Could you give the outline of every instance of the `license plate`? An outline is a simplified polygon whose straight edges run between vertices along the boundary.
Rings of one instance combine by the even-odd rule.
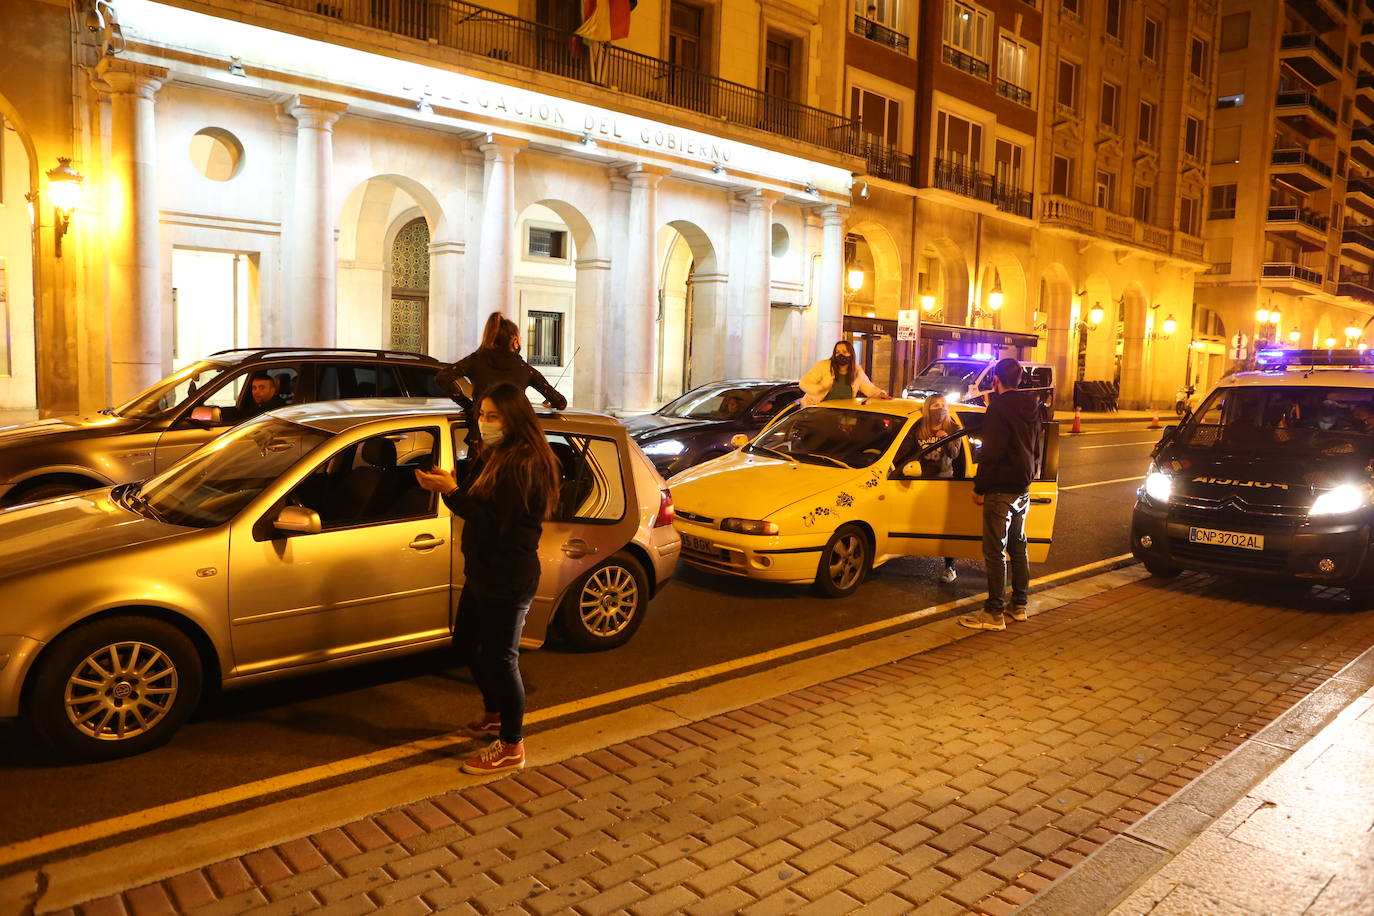
[[[1264,536],[1256,534],[1240,533],[1206,528],[1190,527],[1189,532],[1189,542],[1218,546],[1232,547],[1253,550],[1264,550]]]
[[[715,554],[716,552],[712,544],[708,539],[688,534],[681,534],[682,546],[686,549],[708,554]]]

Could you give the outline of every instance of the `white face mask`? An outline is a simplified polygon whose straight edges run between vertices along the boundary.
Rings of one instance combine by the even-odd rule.
[[[496,445],[502,441],[504,434],[504,430],[503,425],[499,423],[485,422],[479,420],[478,425],[480,435],[484,444],[489,445]]]

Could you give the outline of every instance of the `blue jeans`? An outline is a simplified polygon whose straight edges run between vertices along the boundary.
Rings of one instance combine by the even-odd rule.
[[[504,743],[513,744],[523,739],[523,719],[526,697],[518,662],[520,637],[534,593],[533,587],[527,595],[514,597],[481,594],[476,588],[465,588],[461,594],[455,616],[453,642],[460,656],[468,666],[481,693],[485,712],[499,714],[501,725],[499,737]]]
[[[1029,502],[1028,493],[986,493],[983,499],[983,549],[988,585],[988,594],[984,609],[990,614],[1001,614],[1005,607],[1005,595],[1007,575],[1007,557],[1010,556],[1012,602],[1013,606],[1024,607],[1028,603],[1029,569],[1025,523]]]

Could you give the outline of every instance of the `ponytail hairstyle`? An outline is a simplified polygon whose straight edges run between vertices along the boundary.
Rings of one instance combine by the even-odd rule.
[[[526,510],[532,507],[532,496],[543,494],[546,518],[553,513],[558,504],[561,467],[551,449],[529,401],[519,389],[508,383],[500,383],[484,393],[483,400],[489,400],[502,419],[504,434],[499,443],[486,449],[483,467],[468,491],[475,497],[490,496],[499,480],[514,483],[523,496]]]
[[[481,350],[498,346],[497,337],[502,328],[503,324],[509,321],[499,312],[492,312],[484,323],[480,346]]]

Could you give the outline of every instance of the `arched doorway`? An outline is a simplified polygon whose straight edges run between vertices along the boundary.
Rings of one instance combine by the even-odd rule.
[[[942,324],[961,325],[968,324],[970,280],[968,264],[958,246],[949,239],[936,239],[924,245],[917,265],[917,300],[922,310],[922,319]]]
[[[717,272],[714,245],[697,225],[684,221],[674,221],[660,228],[657,237],[659,273],[656,331],[656,360],[655,399],[662,404],[697,386],[724,376],[731,356],[723,345],[726,340],[724,276]]]
[[[391,246],[391,292],[389,345],[391,349],[422,353],[427,350],[430,270],[429,255],[430,234],[424,218],[415,218],[404,224],[396,234]]]
[[[1044,338],[1037,350],[1054,368],[1057,388],[1056,395],[1056,406],[1066,407],[1071,405],[1072,383],[1076,378],[1076,366],[1072,365],[1072,357],[1077,355],[1070,349],[1078,337],[1075,326],[1074,291],[1067,270],[1062,264],[1055,263],[1048,266],[1041,276],[1039,310],[1033,315],[1033,327],[1043,327]]]
[[[5,103],[0,97],[0,409],[33,409],[37,406],[36,389],[36,356],[34,290],[34,228],[25,196],[31,189],[35,167],[28,138],[21,134],[16,124],[4,117]]]
[[[569,209],[551,200],[527,205],[518,215],[515,228],[517,243],[515,282],[516,314],[513,318],[522,329],[523,357],[572,401],[578,394],[578,385],[572,369],[578,349],[574,327],[587,320],[595,321],[595,315],[584,316],[579,308],[578,286],[580,278],[577,264],[582,255],[581,245],[565,214]]]

